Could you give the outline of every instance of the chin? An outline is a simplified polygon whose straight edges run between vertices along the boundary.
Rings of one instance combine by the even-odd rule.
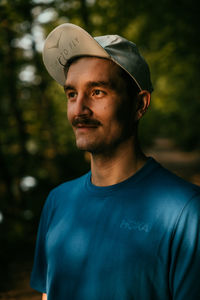
[[[76,141],[76,145],[79,150],[91,152],[89,151],[95,148],[95,146],[89,143]]]
[[[87,143],[85,140],[84,142],[76,141],[77,148],[80,150],[85,151],[92,153],[97,153],[101,152],[102,146],[96,143]]]
[[[95,136],[92,137],[85,134],[84,135],[78,134],[76,136],[76,144],[77,148],[84,151],[88,151],[88,149],[96,147],[97,142]]]

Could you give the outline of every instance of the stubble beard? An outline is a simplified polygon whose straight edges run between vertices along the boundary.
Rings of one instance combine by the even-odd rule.
[[[79,141],[78,137],[77,139],[76,137],[76,145],[79,150],[89,152],[91,155],[96,156],[106,156],[106,157],[114,155],[114,154],[120,146],[121,145],[127,141],[127,140],[132,139],[134,140],[135,132],[135,130],[127,130],[127,128],[125,127],[121,127],[117,135],[115,138],[109,137],[111,138],[106,141],[100,140],[86,141],[87,137],[86,138],[82,137],[83,141],[84,142]]]
[[[84,136],[82,136],[83,142],[78,142],[79,138],[75,133],[76,139],[76,144],[78,149],[82,151],[86,151],[94,155],[99,155],[112,156],[117,150],[121,144],[126,143],[126,141],[130,139],[134,140],[137,135],[137,124],[133,120],[132,109],[130,109],[132,105],[128,106],[126,102],[126,106],[122,105],[119,106],[116,112],[116,117],[115,121],[119,124],[119,131],[112,137],[107,140],[101,140],[103,139],[98,140],[98,132],[99,131],[91,133],[93,137],[97,137],[92,140],[89,140],[91,138],[86,136],[84,141]],[[97,120],[86,120],[86,122],[96,125],[98,130],[98,126],[104,126]],[[83,123],[85,123],[85,119],[82,119]],[[71,124],[74,125],[76,124]],[[87,140],[88,137],[88,141]]]

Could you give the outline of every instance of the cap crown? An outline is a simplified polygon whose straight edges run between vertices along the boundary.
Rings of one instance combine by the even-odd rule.
[[[106,35],[93,38],[90,34],[80,27],[76,25],[68,23],[65,23],[55,28],[48,36],[45,42],[43,52],[43,61],[49,73],[59,84],[64,85],[66,80],[65,78],[64,67],[71,58],[85,56],[94,56],[111,59],[122,68],[133,78],[140,90],[147,90],[152,93],[153,89],[150,78],[150,72],[146,62],[139,52],[136,45],[132,42],[124,38],[117,35]]]
[[[132,42],[118,35],[107,35],[103,36],[99,36],[94,38],[106,51],[111,57],[113,61],[119,65],[127,72],[131,75],[140,89],[143,90],[147,90],[151,92],[153,91],[152,82],[151,84],[149,67],[144,59],[140,54],[136,45]]]

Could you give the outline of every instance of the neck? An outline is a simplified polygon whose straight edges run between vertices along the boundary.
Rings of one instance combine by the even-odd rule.
[[[138,144],[137,143],[137,147],[132,139],[125,142],[121,145],[112,151],[108,154],[103,153],[99,154],[91,154],[91,165],[92,179],[92,183],[97,186],[107,186],[111,185],[116,184],[125,180],[131,176],[139,170],[144,165],[147,160],[147,158],[142,152]]]

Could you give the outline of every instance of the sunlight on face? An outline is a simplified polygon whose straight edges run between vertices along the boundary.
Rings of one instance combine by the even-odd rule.
[[[77,147],[80,149],[92,152],[106,151],[115,147],[126,139],[133,135],[132,108],[128,99],[129,98],[124,80],[121,78],[118,66],[109,60],[93,57],[84,57],[75,61],[69,68],[64,89],[68,100],[68,118],[73,128],[75,134]]]

